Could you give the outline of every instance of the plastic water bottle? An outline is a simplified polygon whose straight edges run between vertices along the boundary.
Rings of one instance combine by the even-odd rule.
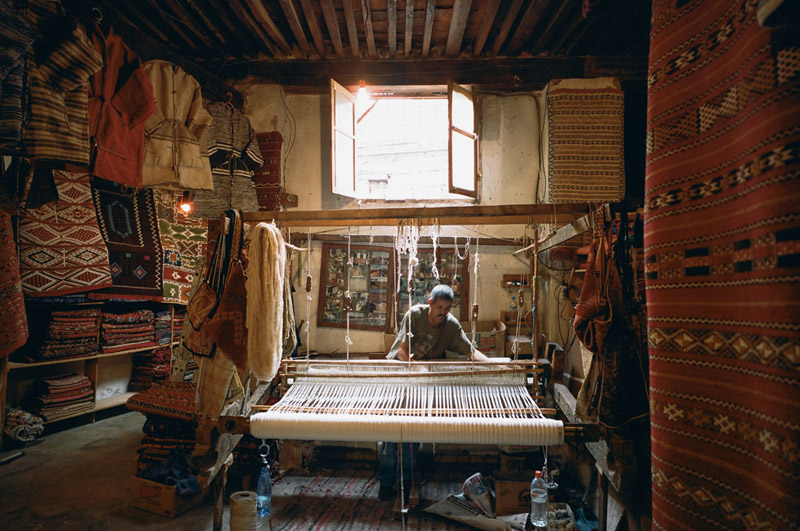
[[[534,478],[531,483],[531,507],[530,520],[532,525],[538,527],[547,527],[547,487],[546,483],[542,477],[542,472],[537,470]]]
[[[265,463],[261,470],[257,486],[257,513],[259,518],[263,518],[271,514],[272,482],[269,466]]]

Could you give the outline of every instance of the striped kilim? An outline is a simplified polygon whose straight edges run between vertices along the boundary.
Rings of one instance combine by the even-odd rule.
[[[194,276],[204,254],[208,231],[206,219],[186,216],[178,209],[182,196],[181,192],[163,189],[153,189],[158,221],[160,240],[163,252],[163,298],[165,302],[188,304],[189,294]]]
[[[622,199],[625,193],[623,140],[624,101],[623,92],[618,88],[599,88],[587,89],[553,88],[547,92],[549,148],[549,169],[548,190],[550,201],[554,203],[616,201]]]
[[[797,30],[780,35],[758,25],[756,14],[758,0],[737,0],[728,2],[657,0],[653,4],[648,90],[645,249],[651,386],[653,518],[654,529],[797,529],[800,524],[800,223],[800,52]]]
[[[109,255],[98,225],[88,174],[55,170],[53,174],[59,196],[58,200],[36,209],[30,209],[23,212],[19,224],[19,243],[20,271],[25,295],[32,297],[55,296],[96,290],[111,286],[112,280],[109,263]]]

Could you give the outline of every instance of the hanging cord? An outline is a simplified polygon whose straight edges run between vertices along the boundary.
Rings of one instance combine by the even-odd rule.
[[[312,286],[311,259],[311,248],[312,234],[309,226],[308,230],[307,243],[306,285],[305,283],[306,297],[306,360],[308,364],[310,356],[310,319],[312,296]]]
[[[349,362],[350,360],[350,347],[353,343],[350,337],[350,317],[352,301],[350,290],[350,275],[353,264],[351,253],[351,237],[350,228],[348,225],[347,240],[347,273],[345,299],[346,321],[346,335],[345,339],[346,347],[346,359],[348,363],[348,370],[350,370]]]
[[[512,346],[512,352],[514,355],[514,361],[518,361],[519,345],[519,339],[521,330],[522,312],[522,306],[523,302],[522,298],[524,291],[523,289],[524,279],[526,275],[525,265],[521,263],[520,284],[520,289],[518,290],[517,311],[516,323],[514,339]],[[523,249],[527,248],[527,224],[524,228],[522,247]]]
[[[478,312],[478,274],[480,258],[479,255],[479,238],[476,238],[476,248],[474,256],[473,271],[473,287],[471,323],[471,340],[473,351],[471,359],[474,371],[474,351],[477,347],[476,343],[476,339]],[[467,249],[465,249],[465,256],[467,253]],[[466,245],[469,246],[469,240]]]
[[[431,272],[437,281],[440,280],[440,274],[437,266],[438,252],[438,240],[440,236],[440,228],[438,220],[435,220],[435,224],[431,226],[431,236],[433,247],[433,258],[432,263]]]

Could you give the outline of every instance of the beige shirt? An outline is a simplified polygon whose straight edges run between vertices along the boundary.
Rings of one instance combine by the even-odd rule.
[[[409,343],[409,351],[416,360],[427,358],[432,359],[443,357],[446,350],[453,351],[468,356],[472,353],[472,346],[470,342],[457,319],[453,315],[448,313],[444,322],[439,328],[431,327],[428,320],[429,304],[420,304],[412,307],[404,316],[397,336],[386,358],[391,359],[397,359],[400,342],[405,342]],[[409,326],[412,334],[410,338],[408,336]]]

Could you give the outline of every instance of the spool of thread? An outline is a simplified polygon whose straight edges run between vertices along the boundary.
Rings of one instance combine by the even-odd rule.
[[[254,531],[259,529],[259,523],[257,517],[257,496],[255,492],[249,491],[234,492],[230,497],[230,531]]]

